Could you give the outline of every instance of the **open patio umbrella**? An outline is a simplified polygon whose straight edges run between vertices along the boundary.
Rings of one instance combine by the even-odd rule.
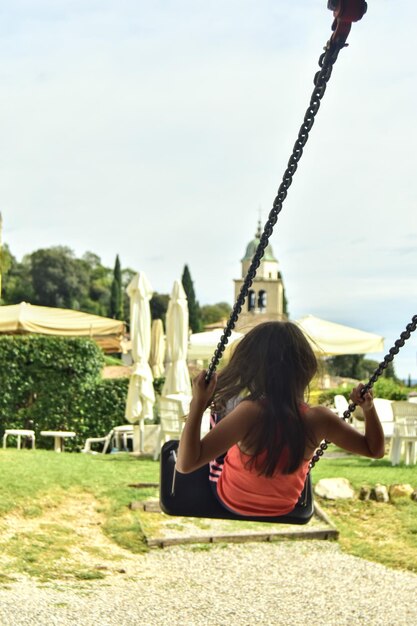
[[[165,341],[163,323],[161,319],[156,319],[152,321],[151,332],[151,346],[149,363],[153,374],[154,378],[158,378],[162,377],[164,373]]]
[[[14,305],[4,305],[0,307],[0,334],[36,334],[74,337],[81,336],[93,338],[106,352],[120,352],[124,331],[124,322],[74,310],[34,305],[24,302]]]
[[[151,336],[151,318],[149,302],[153,294],[151,286],[143,272],[134,277],[126,289],[130,299],[130,329],[133,363],[129,384],[125,416],[129,422],[136,425],[134,429],[134,452],[143,452],[144,447],[144,418],[153,418],[153,407],[155,400],[152,372],[148,363],[150,354]]]
[[[212,358],[214,351],[218,344],[223,333],[223,329],[216,329],[214,330],[191,334],[188,347],[188,360],[208,360]],[[232,331],[228,341],[228,347],[238,340],[243,337],[243,334],[238,332]]]
[[[188,332],[188,322],[189,318],[187,300],[184,289],[180,281],[176,280],[174,283],[168,307],[166,319],[166,377],[162,393],[164,396],[172,394],[178,394],[191,395],[191,384],[186,360],[187,356]]]
[[[307,338],[312,340],[312,346],[314,351],[324,355],[363,354],[383,351],[384,347],[384,338],[378,335],[324,320],[311,315],[308,315],[295,322],[305,334]]]

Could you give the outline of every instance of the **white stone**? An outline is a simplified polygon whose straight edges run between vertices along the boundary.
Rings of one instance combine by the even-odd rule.
[[[329,478],[319,480],[314,489],[316,495],[329,500],[344,499],[354,498],[355,492],[347,479],[343,478]]]
[[[373,499],[377,501],[378,502],[385,502],[385,503],[389,502],[389,496],[387,487],[385,485],[377,484],[376,484],[374,488],[371,491],[371,499]]]

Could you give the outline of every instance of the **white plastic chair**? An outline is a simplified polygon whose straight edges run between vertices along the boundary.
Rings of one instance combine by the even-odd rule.
[[[364,432],[364,417],[361,408],[357,407],[351,415],[350,420],[351,425],[355,427],[359,432]],[[343,395],[339,394],[334,397],[335,410],[339,417],[342,418],[345,411],[349,408],[349,403]]]
[[[392,407],[394,418],[394,422],[400,419],[409,418],[417,418],[417,403],[410,401],[392,401]]]
[[[374,405],[379,417],[384,433],[385,439],[391,439],[394,433],[394,416],[392,404],[393,404],[391,400],[379,398],[374,398]]]
[[[340,418],[342,418],[344,413],[348,408],[349,404],[345,397],[346,396],[340,395],[342,394],[338,394],[334,396],[334,405],[337,413]]]
[[[393,437],[391,441],[390,458],[392,465],[397,465],[401,459],[403,446],[405,449],[405,465],[415,465],[417,461],[417,418],[409,417],[398,420],[395,424]]]
[[[133,425],[123,425],[114,428],[106,435],[102,437],[92,437],[86,439],[82,452],[87,453],[93,453],[90,446],[95,443],[103,443],[102,453],[105,454],[110,446],[113,446],[119,450],[128,450],[128,439],[133,440]]]
[[[157,443],[154,455],[154,460],[158,460],[161,447],[167,440],[172,439],[180,440],[180,438],[184,422],[183,419],[184,416],[182,403],[175,399],[164,397],[160,397],[158,401],[159,414],[160,418],[160,425]]]
[[[416,464],[417,458],[417,404],[409,401],[395,401],[391,403],[394,416],[394,433],[391,441],[390,456],[392,465],[397,465],[401,459],[403,448],[405,448],[405,465]]]

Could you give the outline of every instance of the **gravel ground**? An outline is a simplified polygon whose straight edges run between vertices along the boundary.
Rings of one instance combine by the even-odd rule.
[[[328,626],[413,626],[417,624],[417,575],[393,570],[342,553],[337,543],[313,541],[275,543],[178,547],[155,550],[131,560],[124,574],[111,574],[106,579],[87,582],[67,583],[59,581],[42,585],[24,578],[0,589],[0,626],[64,626],[72,624],[79,626],[128,626],[133,625],[156,626],[250,626],[254,625],[277,626],[302,626],[311,621]]]

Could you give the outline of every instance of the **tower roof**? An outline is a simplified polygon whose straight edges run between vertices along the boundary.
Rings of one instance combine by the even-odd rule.
[[[259,219],[258,224],[258,228],[254,239],[249,242],[246,248],[246,251],[242,261],[251,261],[255,253],[260,241],[261,235],[261,223]],[[268,244],[265,249],[262,261],[269,261],[278,262],[274,255],[271,244]]]

